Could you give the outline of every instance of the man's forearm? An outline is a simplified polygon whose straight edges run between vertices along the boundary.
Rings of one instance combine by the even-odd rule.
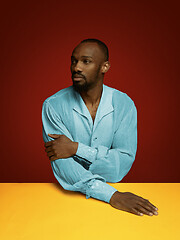
[[[67,159],[60,159],[53,161],[51,161],[51,165],[53,170],[53,172],[56,178],[60,184],[64,189],[74,191],[78,191],[84,193],[86,196],[86,198],[92,197],[105,202],[109,203],[111,197],[115,191],[117,191],[115,188],[106,183],[104,178],[98,175],[94,174],[94,175],[89,171],[87,170],[73,159],[74,158],[69,158]]]
[[[131,167],[134,161],[135,157],[135,153],[134,153],[127,149],[125,152],[125,150],[117,149],[108,149],[110,148],[104,146],[92,147],[86,145],[79,142],[76,154],[76,155],[89,161],[92,163],[90,166],[89,170],[94,174],[98,174],[102,176],[106,179],[107,182],[118,182],[127,174]]]

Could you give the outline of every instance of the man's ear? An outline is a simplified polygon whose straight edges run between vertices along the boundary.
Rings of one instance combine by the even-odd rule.
[[[105,73],[109,70],[110,66],[110,62],[108,61],[107,61],[103,63],[102,68],[102,73]]]

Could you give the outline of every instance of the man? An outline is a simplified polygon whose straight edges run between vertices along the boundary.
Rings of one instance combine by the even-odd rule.
[[[113,187],[105,182],[119,182],[129,171],[135,158],[137,143],[137,126],[136,109],[132,100],[125,94],[115,89],[105,86],[103,83],[104,74],[108,71],[110,67],[108,49],[104,43],[96,39],[85,39],[73,50],[71,58],[71,69],[73,85],[58,92],[44,101],[42,111],[43,133],[43,138],[45,142],[45,150],[50,160],[55,177],[64,189],[74,191],[78,191],[86,194],[86,198],[92,197],[106,202],[115,208],[133,213],[140,216],[146,214],[150,216],[157,215],[157,208],[147,200],[128,192],[123,193],[118,191]]]

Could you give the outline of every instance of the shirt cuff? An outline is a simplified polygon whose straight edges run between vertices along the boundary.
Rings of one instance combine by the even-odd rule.
[[[79,142],[78,141],[78,146],[77,150],[76,155],[89,161],[92,163],[93,162],[96,160],[97,150],[98,149],[93,148]]]
[[[112,196],[117,190],[116,188],[115,190],[115,188],[111,186],[106,183],[99,180],[93,180],[95,181],[91,182],[91,187],[90,185],[86,192],[86,198],[92,197],[102,201],[104,201],[108,203],[109,203]]]

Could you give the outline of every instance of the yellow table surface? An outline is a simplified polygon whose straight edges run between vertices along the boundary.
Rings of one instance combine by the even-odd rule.
[[[180,183],[123,183],[109,184],[120,191],[125,192],[131,192],[150,200],[159,210],[159,215],[151,217],[145,215],[141,217],[122,211],[116,209],[104,202],[99,201],[92,198],[86,199],[84,195],[80,193],[67,191],[63,190],[60,185],[51,183],[0,183],[0,240],[10,239],[13,240],[29,239],[33,240],[40,239],[46,240],[47,239],[76,239],[83,240],[90,239],[94,240],[119,239],[140,239],[153,240],[168,239],[173,240],[180,239]]]

